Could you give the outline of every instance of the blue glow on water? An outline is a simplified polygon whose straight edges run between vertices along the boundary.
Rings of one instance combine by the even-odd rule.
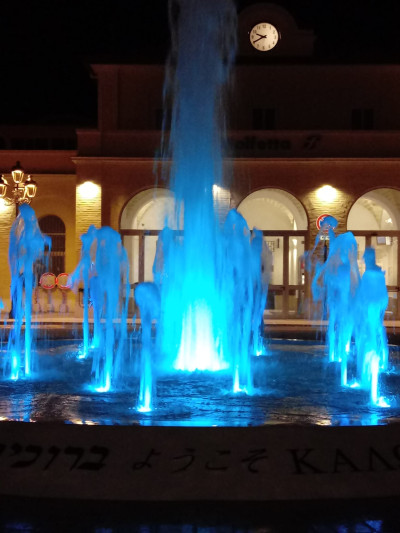
[[[391,406],[390,402],[386,399],[388,398],[380,397],[379,397],[376,402],[376,405],[383,408],[390,408]]]
[[[157,371],[210,372],[215,380],[228,370],[231,396],[238,396],[236,409],[239,415],[247,396],[259,394],[255,387],[251,356],[265,353],[262,322],[268,288],[271,259],[260,232],[249,228],[243,217],[235,209],[229,210],[213,193],[216,184],[224,185],[222,162],[224,140],[223,115],[220,103],[234,53],[235,9],[230,1],[186,0],[181,5],[179,19],[173,19],[174,38],[171,64],[174,69],[170,96],[174,98],[172,126],[167,156],[173,161],[169,177],[176,203],[175,219],[168,222],[171,227],[184,229],[184,236],[177,236],[167,225],[159,236],[154,272],[154,283],[140,283],[134,292],[141,315],[141,326],[137,352],[140,356],[139,386],[136,413],[154,413]],[[336,222],[328,216],[329,226],[329,253],[324,262],[316,263],[312,288],[314,297],[329,308],[328,345],[330,361],[340,364],[340,381],[342,386],[369,391],[369,408],[390,407],[389,401],[380,394],[380,373],[388,369],[388,347],[382,318],[387,305],[387,293],[383,274],[369,249],[365,255],[366,271],[362,279],[358,271],[356,240],[350,232],[335,236]],[[92,383],[89,390],[102,394],[117,391],[127,372],[125,353],[129,270],[127,256],[118,233],[107,227],[97,229],[93,225],[82,237],[81,259],[72,277],[74,284],[83,284],[84,317],[83,322],[83,348],[77,355],[78,359],[92,358]],[[20,284],[20,270],[12,288],[13,302],[17,311],[8,367],[12,379],[30,375],[33,369],[30,334],[32,261],[48,242],[37,232],[32,212],[22,206],[21,215],[10,238],[10,266],[23,267],[24,284]],[[186,387],[184,424],[196,425],[214,419],[206,416],[190,419],[194,407],[193,386]],[[19,339],[24,318],[27,328],[24,350]],[[193,62],[195,41],[204,43],[204,48]],[[27,234],[35,243],[38,249],[33,253],[26,242]],[[90,340],[89,312],[93,313],[93,336]],[[370,424],[381,423],[379,417],[371,413]],[[216,395],[217,406],[227,399]],[[282,379],[288,370],[284,367],[278,377]],[[226,32],[227,20],[233,33]],[[293,389],[289,388],[284,392],[290,397]],[[204,394],[198,402],[203,408]],[[280,411],[280,398],[275,409]],[[161,420],[167,425],[175,422]],[[210,382],[204,388],[209,392]],[[156,336],[152,333],[156,323]]]
[[[109,380],[106,380],[106,384],[103,386],[97,387],[93,387],[93,390],[100,393],[107,392],[111,391],[110,390],[110,384]]]

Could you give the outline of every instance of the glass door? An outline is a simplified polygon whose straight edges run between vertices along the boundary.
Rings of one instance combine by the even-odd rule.
[[[299,317],[304,316],[306,311],[305,307],[306,295],[306,279],[304,255],[305,250],[308,249],[308,236],[306,231],[285,231],[279,232],[264,231],[264,239],[272,253],[272,269],[266,309],[266,316],[269,318],[278,318]]]
[[[377,265],[381,267],[385,274],[385,279],[389,297],[389,302],[385,317],[386,320],[396,320],[400,318],[400,308],[398,300],[399,288],[399,278],[400,262],[398,242],[400,236],[400,232],[396,231],[385,231],[381,230],[371,232],[353,231],[358,244],[358,261],[361,276],[364,273],[365,267],[363,259],[363,255],[366,247],[372,247],[375,251]]]

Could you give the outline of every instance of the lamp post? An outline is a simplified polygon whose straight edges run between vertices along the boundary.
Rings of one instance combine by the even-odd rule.
[[[28,203],[29,204],[36,194],[37,189],[37,185],[30,175],[26,175],[19,161],[17,161],[15,166],[11,170],[11,177],[14,183],[9,183],[3,174],[0,177],[0,198],[8,205],[16,205],[16,217],[18,214],[19,206],[24,203]]]

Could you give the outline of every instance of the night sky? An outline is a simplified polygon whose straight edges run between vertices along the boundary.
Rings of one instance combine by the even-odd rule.
[[[79,126],[94,124],[96,115],[96,84],[90,77],[89,64],[97,61],[122,62],[164,62],[169,46],[167,0],[15,0],[2,3],[0,59],[1,74],[0,93],[0,124],[15,123],[69,123]],[[277,0],[275,3],[287,8],[301,29],[314,29],[316,36],[315,61],[344,62],[400,63],[400,0]],[[236,0],[239,10],[256,2],[252,0]]]

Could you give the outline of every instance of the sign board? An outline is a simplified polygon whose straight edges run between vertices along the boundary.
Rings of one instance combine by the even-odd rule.
[[[399,497],[400,493],[400,429],[396,423],[380,426],[323,426],[279,425],[252,427],[184,427],[98,426],[52,423],[0,422],[0,443],[2,452],[0,458],[0,495],[42,498],[66,498],[96,500],[165,501],[271,501]]]
[[[44,272],[40,278],[40,279],[39,283],[43,289],[51,290],[52,289],[56,286],[56,279],[57,279],[54,273],[48,272]]]
[[[323,222],[327,216],[332,216],[326,213],[325,214],[321,214],[316,220],[316,226],[318,230],[320,230],[322,226]]]
[[[53,273],[49,272],[45,272],[40,278],[39,283],[43,289],[49,290],[54,289],[56,285],[61,289],[70,289],[72,284],[70,275],[66,273],[62,273],[57,276]]]
[[[56,281],[57,286],[61,289],[67,289],[71,288],[72,283],[71,280],[71,276],[66,273],[62,273],[57,276]]]

